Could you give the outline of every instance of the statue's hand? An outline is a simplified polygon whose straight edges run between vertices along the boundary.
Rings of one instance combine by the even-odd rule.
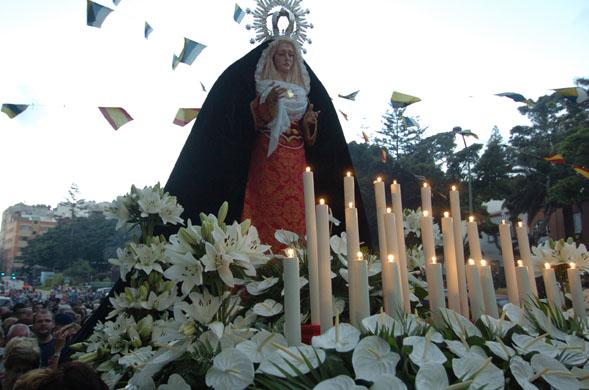
[[[308,109],[303,118],[303,128],[305,137],[305,141],[310,145],[312,145],[315,143],[317,135],[317,122],[320,111],[313,111],[313,104],[310,104]]]

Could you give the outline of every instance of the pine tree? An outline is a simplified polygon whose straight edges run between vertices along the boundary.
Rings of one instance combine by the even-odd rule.
[[[406,107],[396,108],[391,105],[391,108],[387,111],[383,117],[383,129],[376,132],[383,136],[376,139],[376,143],[387,148],[390,155],[394,158],[400,158],[413,152],[416,146],[422,139],[425,129],[420,126],[415,119],[404,115]]]

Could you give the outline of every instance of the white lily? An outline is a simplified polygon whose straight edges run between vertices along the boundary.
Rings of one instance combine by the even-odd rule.
[[[537,337],[534,337],[522,334],[512,334],[512,340],[514,344],[514,348],[521,354],[523,355],[527,354],[531,352],[539,352],[547,355],[551,357],[555,357],[557,355],[558,351],[556,347],[548,344],[545,341],[547,334],[544,334]]]
[[[129,352],[125,354],[117,360],[119,364],[125,367],[130,367],[136,370],[141,369],[146,363],[152,359],[155,353],[151,346],[146,346]]]
[[[479,355],[474,353],[471,353],[462,358],[457,358],[452,360],[452,368],[454,373],[464,384],[469,383],[472,388],[499,389],[503,389],[505,384],[503,372],[491,362],[492,358],[484,358]]]
[[[534,374],[534,370],[529,363],[524,360],[519,356],[514,356],[510,361],[510,370],[517,382],[522,388],[524,390],[537,390],[538,388],[530,382],[530,378],[534,379],[533,378]]]
[[[439,333],[435,332],[435,334],[430,327],[430,330],[426,333],[425,337],[419,336],[411,336],[403,338],[403,345],[408,346],[413,346],[412,351],[409,356],[412,362],[419,366],[429,362],[432,363],[443,364],[448,360],[445,356],[433,341],[440,343],[444,341],[443,337]]]
[[[497,338],[498,342],[490,341],[486,341],[485,344],[491,351],[495,355],[505,361],[509,361],[513,357],[516,355],[516,351],[510,347],[505,345],[501,340],[502,339]]]
[[[415,379],[415,385],[417,390],[444,390],[448,387],[449,383],[446,371],[443,365],[437,363],[429,362],[421,365]]]
[[[497,319],[485,314],[480,317],[481,321],[484,323],[494,336],[505,337],[508,331],[512,328],[517,325],[516,323],[505,319],[505,313],[503,313],[499,319]]]
[[[143,189],[138,191],[138,203],[142,217],[146,217],[151,214],[158,214],[161,210],[164,205],[162,197],[161,191],[156,188],[152,187],[146,187]]]
[[[263,279],[259,281],[253,281],[247,284],[246,288],[249,294],[254,295],[259,295],[265,293],[268,289],[274,285],[279,281],[279,277],[263,277]]]
[[[254,369],[253,364],[249,358],[243,353],[236,349],[226,349],[213,358],[213,364],[206,374],[205,379],[207,386],[213,387],[216,390],[222,390],[243,389],[253,383],[254,379]]]
[[[567,370],[566,367],[555,359],[542,353],[534,355],[531,360],[531,364],[536,372],[535,377],[541,377],[553,387],[557,389],[580,389],[580,384],[573,373]]]
[[[273,345],[278,349],[269,355],[260,365],[258,371],[285,379],[285,375],[280,371],[282,370],[294,376],[299,375],[292,370],[290,365],[294,366],[304,374],[308,373],[310,370],[305,359],[311,364],[311,367],[316,368],[325,361],[326,356],[325,351],[307,345],[303,345],[296,347],[289,347],[287,348],[277,344]]]
[[[283,305],[271,299],[264,300],[266,301],[255,304],[253,308],[253,312],[258,315],[265,317],[271,317],[281,313],[283,309]]]
[[[162,201],[162,205],[158,213],[164,225],[169,223],[170,224],[175,225],[179,223],[182,224],[183,220],[180,216],[184,210],[182,206],[177,203],[175,196],[171,196],[166,193],[163,197]]]
[[[137,261],[132,250],[130,245],[128,245],[123,249],[119,248],[116,250],[117,258],[109,258],[108,262],[118,267],[121,279],[125,282],[127,276],[133,269]]]
[[[360,341],[353,352],[352,359],[352,364],[356,374],[356,378],[371,381],[376,380],[380,375],[388,373],[395,372],[400,356],[396,353],[392,351],[390,345],[384,340],[377,336],[367,336]]]
[[[172,265],[164,271],[164,276],[169,279],[181,283],[181,290],[183,295],[185,296],[189,294],[195,286],[200,286],[203,282],[203,270],[202,263],[198,260],[190,253],[186,252],[184,255],[177,254],[169,257],[169,260]]]
[[[187,317],[195,320],[204,325],[207,325],[213,321],[213,319],[219,310],[225,297],[220,297],[210,294],[208,290],[204,288],[203,293],[195,292],[191,293],[189,296],[191,303],[190,305],[187,301],[178,302],[175,306],[186,314]]]
[[[367,390],[366,386],[360,386],[355,384],[354,380],[348,376],[344,375],[340,375],[333,378],[328,379],[321,382],[314,387],[313,390]]]
[[[459,357],[463,357],[470,353],[475,353],[479,355],[484,358],[488,357],[487,356],[484,350],[479,346],[469,346],[464,338],[463,340],[459,341],[455,340],[444,340],[447,345],[449,350],[455,355]]]
[[[339,315],[336,319],[336,324],[326,332],[319,336],[314,336],[312,339],[312,346],[325,349],[334,349],[338,352],[347,352],[353,350],[359,342],[360,332],[352,325],[344,323],[339,323]]]
[[[478,328],[467,319],[461,315],[449,309],[441,308],[440,311],[441,314],[446,323],[449,324],[451,329],[457,337],[461,338],[465,338],[473,336],[483,337]]]
[[[167,384],[163,384],[158,387],[157,390],[190,390],[191,388],[182,377],[178,374],[174,373],[168,378],[168,380]]]
[[[393,331],[394,336],[399,336],[403,334],[403,325],[387,314],[383,312],[367,317],[362,320],[362,326],[368,331],[375,335],[377,335],[381,330],[385,329],[390,332]]]
[[[268,356],[278,350],[277,346],[287,347],[288,344],[284,336],[278,333],[271,333],[265,330],[261,330],[249,340],[244,341],[236,345],[236,348],[244,353],[255,363],[260,363]]]
[[[163,274],[163,270],[161,264],[166,262],[165,253],[165,242],[157,242],[150,245],[132,243],[131,248],[136,258],[137,262],[134,267],[143,271],[148,275],[153,271]]]
[[[299,236],[295,233],[287,230],[282,229],[278,229],[277,231],[276,229],[274,236],[277,241],[285,245],[289,246],[293,246],[297,244],[299,240]]]
[[[404,382],[393,374],[384,374],[381,375],[373,381],[373,385],[370,388],[370,390],[407,390],[407,387]]]

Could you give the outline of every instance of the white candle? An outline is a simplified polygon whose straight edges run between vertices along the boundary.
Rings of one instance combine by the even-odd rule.
[[[509,301],[515,305],[519,305],[519,298],[515,270],[515,265],[513,251],[511,232],[510,229],[512,225],[508,224],[503,219],[502,222],[499,226],[500,239],[504,270]]]
[[[528,269],[524,264],[522,260],[517,260],[518,265],[516,268],[516,276],[518,288],[519,306],[524,307],[529,301],[533,296],[531,289],[529,276]]]
[[[393,299],[393,283],[394,283],[392,271],[392,263],[388,260],[391,255],[398,258],[397,235],[395,221],[395,216],[388,207],[384,215],[384,219],[386,242],[386,247],[389,252],[385,261],[382,262],[382,287],[383,305],[387,314],[391,315],[395,309]]]
[[[392,197],[393,211],[395,218],[397,233],[398,259],[398,263],[400,272],[403,306],[405,313],[410,313],[411,309],[409,297],[409,292],[408,275],[406,253],[406,249],[404,235],[403,216],[402,201],[401,186],[395,180],[390,187]]]
[[[570,267],[567,271],[567,273],[573,308],[575,315],[579,317],[584,323],[586,320],[586,311],[583,291],[581,283],[580,274],[579,270],[576,267],[575,263],[571,262]]]
[[[448,299],[448,308],[461,314],[461,304],[456,257],[456,252],[454,246],[454,241],[453,222],[448,212],[445,212],[442,221],[443,247],[444,249],[444,260],[446,271],[446,280]]]
[[[520,254],[524,264],[528,269],[531,290],[534,296],[538,297],[538,293],[536,283],[534,270],[528,237],[527,228],[522,221],[518,221],[516,228],[516,232]]]
[[[435,247],[433,231],[433,218],[426,209],[422,214],[420,221],[421,227],[421,235],[424,252],[425,259],[430,259],[436,256],[435,251]]]
[[[350,323],[357,327],[358,327],[360,323],[356,317],[358,297],[358,291],[359,279],[357,267],[357,261],[354,261],[355,255],[360,249],[359,242],[358,219],[357,210],[351,202],[345,210],[345,215],[347,242],[348,274]]]
[[[480,282],[479,271],[477,265],[473,259],[469,259],[466,265],[466,274],[468,286],[468,290],[470,302],[470,312],[472,316],[472,320],[474,321],[478,320],[483,313],[483,297]]]
[[[289,346],[297,346],[301,344],[301,324],[300,301],[299,261],[295,255],[295,251],[291,248],[286,249],[287,256],[283,262],[284,296],[284,309],[285,313],[284,332],[285,337]]]
[[[543,270],[543,279],[548,302],[549,303],[555,306],[559,309],[562,308],[562,304],[560,294],[560,290],[558,286],[554,269],[552,269],[549,263],[545,263],[545,267]]]
[[[316,205],[317,222],[318,242],[319,272],[319,292],[320,314],[320,328],[322,334],[330,329],[333,325],[332,296],[330,253],[329,218],[329,213],[328,208],[323,199],[320,199],[320,204]]]
[[[348,205],[351,203],[355,205],[355,195],[354,180],[354,176],[352,176],[351,172],[348,171],[344,177],[344,196],[345,204]]]
[[[385,190],[384,183],[380,177],[376,177],[378,178],[374,182],[374,187],[376,207],[376,212],[377,220],[379,253],[381,261],[381,264],[385,264],[388,253],[386,243],[386,235],[384,221],[384,214],[386,209]],[[385,273],[384,266],[382,272]]]
[[[428,184],[427,182],[424,182],[421,188],[421,193],[422,211],[428,211],[430,215],[433,215],[432,208],[431,192],[431,188]]]
[[[314,182],[313,173],[308,166],[303,174],[304,192],[305,212],[306,234],[308,265],[308,271],[310,298],[311,324],[319,324],[320,318],[319,314],[320,310],[319,299],[318,253],[317,242],[317,229],[316,220],[315,201]]]
[[[473,258],[477,264],[480,264],[480,260],[482,260],[482,252],[481,252],[478,228],[477,224],[473,216],[469,216],[469,220],[467,224],[467,231],[470,253],[470,258]]]
[[[358,272],[358,281],[359,279],[357,295],[358,295],[356,310],[356,320],[361,324],[362,320],[370,316],[369,286],[368,281],[367,261],[363,259],[362,252],[358,252],[357,260],[353,260],[358,264],[356,265]]]
[[[497,303],[492,276],[491,268],[486,260],[481,260],[479,270],[483,295],[484,305],[486,314],[494,318],[498,318],[499,316]]]
[[[454,243],[456,254],[457,269],[461,303],[461,314],[467,318],[470,318],[469,309],[467,288],[465,268],[465,264],[462,222],[461,217],[459,193],[456,186],[452,186],[450,192],[450,197],[451,216],[453,220]]]
[[[393,255],[389,255],[388,261],[390,262],[391,267],[391,271],[393,282],[392,303],[392,309],[393,313],[401,312],[403,309],[401,280],[400,279],[399,265],[397,261],[395,261],[396,257]]]
[[[441,317],[440,308],[446,308],[445,300],[443,282],[443,275],[442,264],[437,262],[435,255],[426,265],[426,271],[428,286],[428,298],[433,320],[435,324],[439,326],[443,325],[443,321]]]

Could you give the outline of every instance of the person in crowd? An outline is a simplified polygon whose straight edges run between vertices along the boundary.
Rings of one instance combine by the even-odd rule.
[[[48,378],[52,373],[52,369],[43,368],[39,368],[27,372],[20,377],[13,386],[13,390],[37,390],[40,384]]]
[[[67,362],[57,368],[52,370],[35,384],[38,386],[34,389],[41,390],[108,390],[108,386],[101,379],[98,373],[85,363],[79,362]]]
[[[4,365],[6,370],[5,375],[2,381],[2,390],[12,390],[15,383],[24,373],[39,367],[40,350],[37,342],[34,338],[22,337],[16,337],[8,342],[5,351]]]
[[[17,323],[18,319],[15,317],[11,317],[13,316],[3,319],[2,323],[2,327],[5,333],[6,334],[7,334],[11,326]]]
[[[28,325],[22,324],[24,323],[15,323],[15,324],[11,326],[6,336],[6,341],[7,343],[12,339],[16,337],[34,337],[34,335]]]
[[[55,324],[53,315],[49,310],[44,310],[36,313],[34,317],[33,326],[33,331],[37,337],[41,354],[41,367],[47,367],[49,359],[55,354],[55,340],[53,336],[53,332]]]
[[[19,323],[22,323],[28,325],[32,325],[33,321],[33,311],[32,307],[28,306],[25,304],[17,304],[15,307],[14,312]]]

